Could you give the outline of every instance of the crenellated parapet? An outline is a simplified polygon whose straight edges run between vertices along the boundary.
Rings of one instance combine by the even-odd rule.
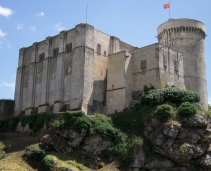
[[[206,34],[204,30],[201,29],[203,28],[190,27],[180,26],[182,27],[177,27],[173,28],[165,29],[160,33],[158,35],[158,40],[159,40],[166,36],[168,37],[172,35],[172,34],[179,33],[192,33],[196,34],[201,35],[201,36],[204,40],[206,36]]]

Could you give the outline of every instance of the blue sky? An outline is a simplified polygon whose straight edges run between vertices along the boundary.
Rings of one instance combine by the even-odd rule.
[[[0,99],[14,99],[15,74],[18,64],[19,48],[31,46],[35,42],[43,41],[48,36],[54,36],[64,29],[68,30],[74,27],[78,24],[86,22],[86,9],[88,4],[88,14],[87,21],[97,29],[110,35],[118,37],[123,41],[137,47],[141,47],[158,42],[157,41],[157,27],[162,23],[168,20],[169,16],[169,10],[163,8],[163,5],[169,1],[163,0],[93,0],[11,0],[0,0]],[[189,18],[198,20],[202,22],[206,25],[207,32],[207,36],[205,40],[205,51],[207,80],[209,103],[211,103],[211,40],[211,22],[210,18],[211,14],[211,0],[171,0],[171,6],[170,10],[171,18]]]

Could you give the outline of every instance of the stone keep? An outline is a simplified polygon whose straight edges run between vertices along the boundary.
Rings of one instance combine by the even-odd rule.
[[[201,22],[196,20],[190,19],[171,19],[166,22],[160,25],[157,30],[158,37],[159,43],[163,44],[166,46],[170,47],[175,50],[180,51],[184,56],[184,81],[186,89],[192,90],[196,92],[200,95],[202,103],[203,103],[203,107],[207,109],[208,104],[207,95],[206,69],[206,66],[204,52],[204,40],[206,36],[206,30],[205,25]]]
[[[139,99],[137,92],[140,96],[144,86],[153,86],[157,88],[163,88],[167,84],[174,87],[193,90],[199,93],[205,108],[207,108],[207,96],[204,49],[205,26],[199,21],[187,19],[172,20],[162,23],[158,28],[158,38],[159,42],[145,47],[140,48],[134,47],[122,41],[118,38],[114,36],[110,36],[100,31],[96,30],[93,26],[86,24],[82,24],[76,25],[73,29],[61,32],[57,35],[52,37],[47,37],[44,41],[34,43],[28,47],[20,49],[19,56],[19,60],[16,79],[15,96],[15,108],[14,115],[17,116],[21,114],[29,115],[32,113],[55,113],[65,109],[74,110],[80,109],[89,114],[96,112],[106,114],[110,114],[121,111],[130,106]]]

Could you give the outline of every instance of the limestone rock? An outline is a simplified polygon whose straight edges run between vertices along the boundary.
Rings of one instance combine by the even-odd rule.
[[[200,162],[201,166],[205,169],[211,169],[211,155],[209,154],[207,154],[203,157],[202,158]]]
[[[95,136],[91,136],[86,138],[84,144],[85,145],[81,148],[85,151],[83,152],[89,155],[91,154],[91,155],[95,154],[94,155],[98,154],[102,151],[109,147],[111,145],[111,141],[110,140],[106,140],[104,141],[101,136],[97,135]]]
[[[195,115],[188,118],[186,118],[182,121],[184,121],[184,125],[190,127],[207,127],[210,122],[210,118],[204,113],[201,111],[197,111],[199,112]]]
[[[169,124],[164,126],[163,129],[163,134],[164,134],[170,138],[174,139],[177,135],[181,126],[181,124],[179,123],[175,123],[173,124]]]
[[[193,103],[197,108],[198,110],[202,110],[203,109],[201,104],[198,102],[193,102]]]
[[[164,159],[160,160],[155,159],[147,163],[146,168],[151,170],[152,169],[161,169],[165,170],[166,169],[170,169],[174,167],[174,163],[169,160],[162,158]]]

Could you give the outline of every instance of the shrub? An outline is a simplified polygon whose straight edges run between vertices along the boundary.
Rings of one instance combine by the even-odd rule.
[[[133,138],[132,136],[131,143],[132,148],[133,147],[137,147],[141,148],[143,144],[144,141],[143,138],[135,136]]]
[[[137,111],[126,111],[115,114],[111,116],[112,121],[114,126],[119,129],[125,133],[130,134],[134,134],[138,136],[140,136],[142,131],[143,131],[143,125],[142,123],[144,116],[143,116],[145,112],[142,112],[143,107],[142,106],[141,110]],[[150,112],[149,108],[147,111]]]
[[[2,159],[6,157],[6,152],[4,151],[0,151],[0,159]]]
[[[73,125],[73,129],[80,132],[82,129],[88,130],[89,131],[92,125],[92,124],[89,117],[85,116],[84,116],[77,118]]]
[[[160,122],[164,122],[166,121],[174,115],[173,110],[173,109],[170,105],[164,104],[159,106],[158,106],[155,111],[154,114]]]
[[[136,103],[134,106],[134,107],[136,110],[140,110],[141,106],[141,104],[140,103]]]
[[[42,161],[43,166],[44,170],[48,171],[53,169],[53,168],[56,164],[58,159],[55,157],[51,155],[48,155],[44,157]]]
[[[67,112],[62,113],[62,116],[64,120],[64,127],[67,128],[72,126],[77,119],[78,118],[86,115],[85,114],[83,111],[70,111],[72,112],[67,111]]]
[[[200,96],[196,93],[192,91],[176,88],[167,87],[163,89],[156,89],[149,91],[146,95],[142,97],[141,102],[142,105],[144,105],[144,104],[153,106],[155,105],[159,105],[165,102],[171,102],[179,104],[186,101],[191,102],[200,102]]]
[[[143,89],[145,95],[149,93],[149,91],[153,90],[154,89],[156,88],[153,86],[149,87],[149,88],[145,85]]]
[[[179,115],[183,117],[189,117],[195,115],[197,111],[197,109],[195,105],[190,103],[191,102],[184,102],[179,106],[178,111],[178,115]]]
[[[44,150],[42,150],[39,148],[33,145],[29,145],[31,146],[26,147],[24,157],[25,155],[28,159],[41,161],[46,155]]]
[[[33,114],[29,116],[25,116],[20,119],[21,123],[21,125],[23,128],[28,124],[30,129],[34,131],[35,132],[40,131],[43,127],[45,125],[49,125],[50,121],[55,117],[54,115],[46,114]]]
[[[57,128],[58,128],[62,129],[64,125],[64,120],[54,120],[53,124],[52,122],[52,127]]]

